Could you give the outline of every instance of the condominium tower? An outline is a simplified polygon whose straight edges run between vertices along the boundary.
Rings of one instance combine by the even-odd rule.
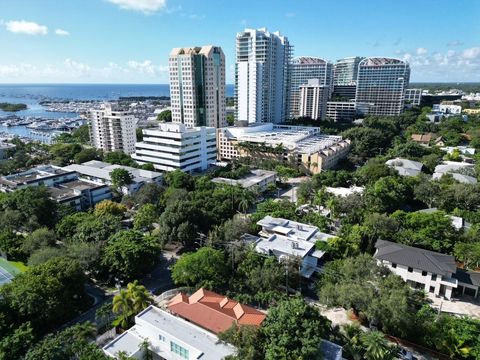
[[[387,116],[400,114],[404,107],[405,91],[409,84],[410,68],[408,63],[398,59],[379,57],[371,57],[363,60],[359,63],[356,93],[356,101],[359,102],[369,103],[369,114],[374,115]]]
[[[290,85],[287,115],[290,118],[294,118],[300,116],[300,86],[307,84],[308,80],[313,79],[318,79],[320,86],[325,86],[330,87],[333,82],[333,67],[332,63],[317,57],[297,57],[292,62],[290,69]]]
[[[291,57],[291,47],[286,37],[277,32],[271,33],[266,28],[256,29],[246,29],[242,32],[237,33],[236,42],[236,63],[235,86],[236,110],[235,119],[245,121],[249,123],[272,122],[276,123],[283,122],[286,116],[286,107],[288,96],[288,74]]]
[[[357,80],[358,72],[358,66],[363,57],[349,57],[347,58],[340,59],[335,63],[334,70],[334,77],[333,84],[341,86],[348,86],[355,85]]]
[[[308,83],[300,86],[300,103],[299,116],[308,118],[316,120],[319,119],[324,120],[326,115],[327,105],[328,100],[330,95],[330,86],[326,86],[318,79],[309,79]]]
[[[136,127],[137,119],[128,111],[116,108],[109,103],[103,105],[103,108],[90,110],[88,114],[89,124],[90,139],[92,146],[105,152],[112,152],[116,151],[123,152],[127,154],[131,154],[135,151],[136,133]]]
[[[209,46],[185,48],[175,48],[171,51],[169,59],[170,81],[170,90],[172,114],[172,122],[184,124],[188,127],[202,126],[217,127],[225,126],[226,111],[225,94],[225,57],[221,47]]]

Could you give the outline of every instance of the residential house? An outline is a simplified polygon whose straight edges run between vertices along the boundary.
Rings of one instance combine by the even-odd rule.
[[[149,343],[148,350],[154,359],[175,360],[183,359],[192,360],[220,360],[235,353],[235,347],[219,341],[217,336],[188,321],[173,315],[157,307],[151,305],[135,317],[135,325],[102,348],[109,357],[116,358],[121,351],[128,357],[141,360],[145,358],[145,349],[142,345],[146,339]]]
[[[467,184],[477,184],[477,179],[472,175],[476,175],[475,174],[474,164],[463,162],[445,161],[441,164],[436,166],[432,178],[435,179],[440,179],[443,175],[447,174],[451,174],[452,177],[459,182]]]
[[[385,164],[390,167],[396,170],[399,175],[404,176],[415,176],[422,172],[423,163],[402,158],[389,159]]]
[[[171,299],[168,305],[168,310],[174,314],[200,327],[216,334],[226,331],[234,324],[239,326],[243,325],[260,326],[267,315],[249,306],[244,305],[227,297],[205,289],[201,288],[190,296],[182,292]]]

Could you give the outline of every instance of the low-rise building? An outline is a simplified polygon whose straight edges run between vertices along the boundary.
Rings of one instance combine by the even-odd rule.
[[[216,135],[215,128],[211,127],[187,127],[183,124],[169,123],[161,123],[157,128],[143,129],[143,141],[136,144],[136,151],[131,157],[140,164],[144,164],[151,163],[157,170],[168,172],[178,169],[188,173],[206,170],[211,165],[215,163],[216,153]]]
[[[275,218],[267,216],[256,223],[263,228],[259,234],[260,236],[255,244],[255,250],[260,253],[265,255],[274,256],[280,260],[298,257],[301,261],[301,266],[300,273],[303,277],[310,278],[316,272],[320,272],[322,265],[321,260],[326,252],[315,249],[315,243],[318,241],[327,241],[335,236],[321,232],[314,226],[280,218]]]
[[[432,177],[434,180],[439,179],[446,174],[450,174],[453,178],[459,182],[469,184],[476,184],[478,180],[474,177],[475,171],[474,164],[463,162],[445,161],[441,164],[436,166]]]
[[[71,206],[78,210],[84,210],[105,199],[110,199],[112,195],[109,187],[101,183],[87,180],[80,180],[77,172],[50,165],[42,165],[23,172],[8,175],[0,177],[0,191],[5,192],[9,192],[29,186],[46,186],[51,194],[51,198],[61,204],[66,204]]]
[[[264,191],[268,186],[270,184],[275,184],[277,178],[277,174],[275,171],[271,171],[259,169],[250,170],[250,174],[240,179],[234,179],[219,177],[213,178],[212,181],[216,183],[223,184],[234,185],[239,185],[246,189],[251,189],[257,186],[260,191]]]
[[[234,325],[239,326],[246,325],[259,327],[265,319],[265,314],[249,306],[244,305],[227,297],[205,289],[201,288],[190,296],[181,292],[171,299],[168,305],[168,310],[174,314],[211,332],[218,334],[227,330]]]
[[[74,164],[64,167],[64,170],[77,172],[83,180],[93,181],[97,183],[105,184],[111,186],[112,182],[110,174],[114,169],[123,169],[128,171],[132,177],[132,183],[127,185],[123,186],[122,191],[125,194],[132,194],[145,184],[153,182],[159,184],[163,183],[163,175],[158,172],[139,169],[127,166],[112,164],[96,160],[92,160],[81,164]]]
[[[421,171],[424,165],[420,162],[414,161],[407,159],[401,158],[389,159],[385,164],[390,167],[396,170],[400,176],[415,176],[422,172]]]
[[[475,154],[475,148],[463,146],[449,146],[447,147],[443,147],[440,149],[450,154],[451,154],[457,151],[463,155],[472,156]]]
[[[346,197],[355,194],[363,194],[365,187],[359,186],[352,186],[348,188],[344,187],[327,187],[325,188],[326,192],[339,197]]]
[[[405,102],[406,104],[410,104],[416,106],[420,106],[421,103],[423,90],[421,89],[406,89],[405,92]]]
[[[441,112],[439,113],[447,114],[460,115],[462,111],[462,106],[458,105],[444,104],[434,104],[432,107],[432,111],[435,112]]]
[[[378,240],[375,246],[376,250],[374,256],[380,264],[384,265],[397,275],[398,275],[413,288],[425,290],[425,292],[451,299],[453,295],[471,295],[477,298],[480,281],[480,273],[468,271],[457,268],[455,260],[453,256],[383,240]]]
[[[198,359],[213,360],[220,360],[235,353],[235,348],[231,345],[220,342],[217,336],[190,322],[151,305],[135,317],[135,325],[103,347],[103,352],[114,359],[120,352],[124,352],[127,356],[136,359],[144,359],[145,349],[142,345],[146,339],[149,343],[148,350],[154,359],[176,360],[181,359],[194,360]]]
[[[269,123],[262,124],[253,124],[249,126],[239,126],[222,128],[217,130],[217,140],[218,160],[229,160],[246,157],[258,159],[269,159],[296,164],[301,170],[315,174],[335,166],[340,159],[345,158],[351,148],[350,141],[339,136],[321,134],[319,127],[311,127],[280,125]]]

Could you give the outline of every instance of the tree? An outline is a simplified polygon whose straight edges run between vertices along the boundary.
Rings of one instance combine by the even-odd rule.
[[[29,322],[22,324],[17,328],[13,331],[13,333],[0,339],[0,358],[4,360],[13,360],[22,359],[24,355],[33,344],[35,336],[32,328]]]
[[[64,256],[65,254],[64,250],[60,248],[52,247],[43,247],[32,252],[28,260],[28,265],[31,266],[37,265],[45,263],[51,259],[58,257]]]
[[[57,236],[61,237],[66,242],[78,242],[105,243],[110,236],[118,232],[121,228],[120,217],[109,215],[100,216],[98,217],[91,213],[74,213],[76,214],[66,216],[57,224],[56,229]]]
[[[391,360],[396,359],[397,350],[398,350],[396,346],[392,346],[382,333],[378,331],[367,331],[361,335],[361,340],[363,344],[365,351],[364,357],[368,360]]]
[[[423,181],[414,187],[414,195],[416,199],[422,202],[431,208],[435,205],[438,194],[441,192],[440,186],[438,182],[425,180],[427,181]]]
[[[110,177],[112,182],[113,188],[114,186],[117,190],[121,190],[124,186],[130,185],[133,181],[133,178],[131,174],[128,170],[121,168],[116,168],[110,172]]]
[[[387,176],[388,177],[383,177],[376,181],[371,187],[367,188],[366,194],[367,198],[367,203],[371,209],[379,213],[396,211],[395,210],[404,206],[409,201],[411,189],[409,187],[403,180],[397,177]]]
[[[467,243],[463,242],[460,242],[455,245],[454,250],[454,254],[456,259],[464,263],[465,267],[473,269],[479,268],[480,264],[480,242]]]
[[[76,164],[80,164],[93,160],[100,160],[101,158],[101,154],[97,149],[93,148],[87,148],[83,149],[74,156],[74,161]]]
[[[153,228],[153,224],[158,218],[158,212],[156,207],[152,204],[145,204],[138,210],[134,217],[134,230],[145,230],[149,231]]]
[[[172,117],[171,110],[165,110],[163,111],[157,115],[157,120],[161,122],[170,122],[172,121]]]
[[[197,206],[193,205],[191,201],[181,200],[168,205],[165,210],[159,218],[160,231],[160,243],[162,245],[173,242],[179,242],[186,246],[192,246],[198,236],[197,233],[199,228],[193,221],[203,218]]]
[[[6,229],[0,232],[0,252],[4,253],[8,260],[25,260],[27,255],[24,251],[23,246],[24,236],[15,234],[12,230],[6,230]]]
[[[27,272],[19,274],[9,283],[0,288],[0,295],[14,314],[18,324],[29,320],[35,330],[41,332],[46,331],[70,318],[83,306],[86,298],[84,287],[85,278],[82,270],[77,262],[61,257],[52,259],[43,264],[31,267]]]
[[[88,125],[81,125],[81,126],[72,131],[72,137],[78,142],[82,144],[88,144],[90,140],[90,134],[89,130]]]
[[[160,205],[159,204],[162,196],[164,192],[164,188],[160,185],[156,183],[152,182],[144,185],[138,191],[131,195],[130,200],[135,204],[140,207],[146,204]]]
[[[112,308],[114,313],[119,314],[114,323],[115,326],[120,326],[124,329],[127,329],[132,323],[133,316],[140,312],[150,305],[153,301],[151,295],[144,286],[139,284],[137,280],[133,281],[135,282],[127,284],[127,289],[121,289],[119,293],[113,297]]]
[[[84,271],[88,273],[97,272],[99,269],[99,264],[102,247],[102,243],[88,242],[70,242],[65,245],[67,256],[73,259],[78,262]]]
[[[145,236],[140,232],[133,230],[123,230],[110,237],[104,249],[101,259],[101,263],[109,273],[120,279],[127,280],[142,276],[154,266],[158,260],[159,250],[158,244],[155,239],[149,236]]]
[[[217,335],[221,341],[227,342],[235,346],[236,350],[235,360],[255,360],[264,358],[263,344],[264,340],[261,331],[258,327],[247,325],[237,326],[234,324],[224,332]]]
[[[183,254],[180,258],[172,267],[172,278],[177,285],[184,285],[192,287],[205,287],[209,289],[219,289],[225,284],[227,272],[227,267],[224,254],[221,250],[217,250],[210,247],[203,247],[196,252]]]
[[[30,254],[36,250],[47,247],[51,247],[55,246],[56,242],[56,237],[55,232],[46,228],[39,228],[34,231],[26,237],[23,243],[23,247],[24,251]]]
[[[226,220],[223,224],[214,227],[211,231],[208,236],[209,242],[214,243],[224,243],[237,242],[243,234],[248,233],[251,229],[251,222],[248,217],[235,216],[234,218]]]
[[[269,309],[269,312],[262,326],[262,331],[265,337],[265,359],[269,360],[278,359],[290,359],[294,360],[309,359],[321,359],[319,345],[322,339],[326,337],[330,331],[330,321],[320,315],[317,309],[309,306],[302,298],[296,298],[284,300],[277,305]]]
[[[127,209],[125,205],[114,202],[110,200],[103,200],[95,205],[94,212],[95,216],[100,217],[107,215],[116,216],[122,218]]]

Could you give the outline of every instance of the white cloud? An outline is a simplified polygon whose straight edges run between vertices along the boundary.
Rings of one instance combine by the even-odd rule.
[[[142,12],[148,14],[154,13],[165,8],[167,0],[105,0],[118,6],[122,9]]]
[[[429,51],[426,48],[420,47],[416,49],[416,54],[419,55],[423,55],[427,53]]]
[[[127,62],[128,67],[137,71],[143,74],[154,75],[159,75],[157,74],[168,72],[168,66],[164,66],[154,65],[152,61],[150,60],[146,60],[142,62],[137,61],[133,60],[131,60]]]
[[[79,75],[86,74],[91,70],[90,66],[82,63],[77,62],[71,59],[67,58],[64,62],[65,67],[70,70],[74,71],[75,73]]]
[[[49,32],[47,26],[41,25],[37,23],[23,20],[13,20],[5,22],[6,29],[11,32],[14,33],[33,35],[45,35]]]
[[[68,36],[71,34],[67,31],[62,29],[56,29],[55,32],[56,35],[61,36]]]
[[[477,59],[477,61],[480,57],[480,47],[472,47],[474,48],[465,49],[462,53],[462,57],[465,59]]]
[[[449,42],[448,41],[447,46],[451,47],[460,46],[464,44],[462,41],[456,40],[454,40]]]

